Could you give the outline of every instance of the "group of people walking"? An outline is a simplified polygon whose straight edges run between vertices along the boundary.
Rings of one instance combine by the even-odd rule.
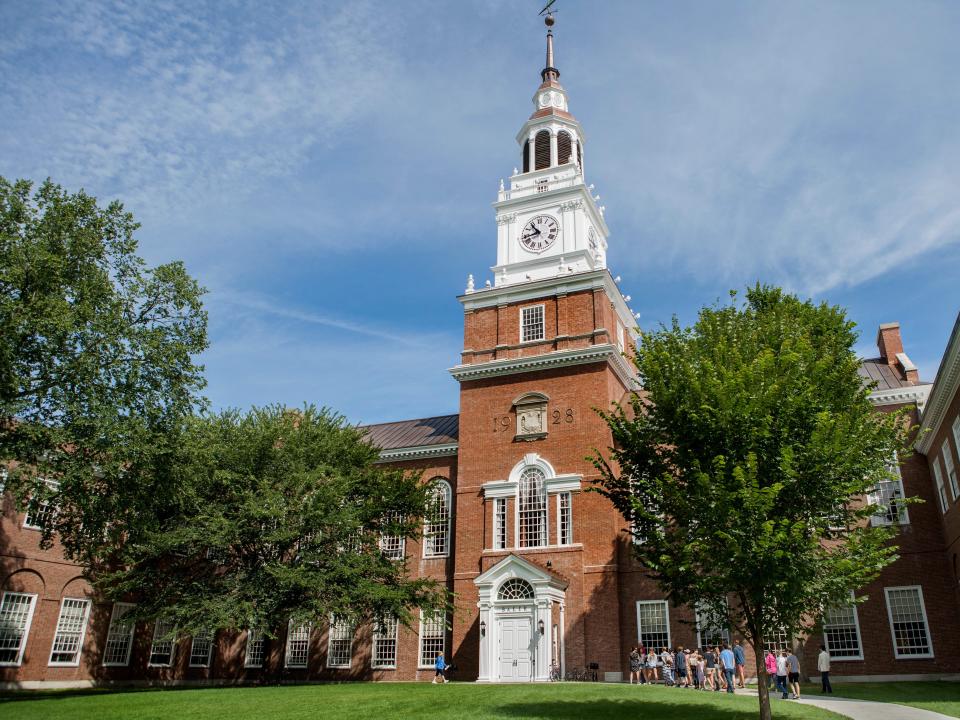
[[[735,686],[745,687],[745,653],[740,641],[736,640],[732,648],[728,643],[699,649],[679,646],[675,649],[646,647],[639,645],[630,652],[630,684],[661,683],[670,686],[733,693]]]
[[[699,648],[684,648],[680,646],[672,650],[663,646],[659,650],[638,645],[630,652],[630,684],[660,683],[669,686],[733,693],[735,687],[745,688],[745,653],[740,641],[736,640],[732,648],[729,644]],[[783,699],[800,699],[800,661],[792,650],[783,649],[776,651],[767,649],[764,661],[768,679],[768,691],[775,684]],[[825,646],[821,645],[818,663],[823,693],[832,693],[830,678],[830,656]]]

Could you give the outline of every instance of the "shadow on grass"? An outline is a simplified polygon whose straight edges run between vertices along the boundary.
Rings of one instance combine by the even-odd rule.
[[[645,700],[550,701],[522,704],[498,704],[490,708],[490,717],[551,719],[549,720],[618,719],[649,716],[661,720],[700,720],[708,718],[712,720],[751,720],[757,716],[757,708],[725,708],[713,703],[686,702],[682,704],[674,704],[657,699]]]

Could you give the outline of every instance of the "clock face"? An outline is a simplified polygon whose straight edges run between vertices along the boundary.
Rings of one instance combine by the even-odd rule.
[[[539,103],[540,107],[548,107],[551,103],[551,93],[546,92],[539,95]]]
[[[549,215],[538,215],[527,222],[521,231],[520,242],[525,248],[535,253],[539,253],[549,248],[557,238],[559,231],[558,221]]]

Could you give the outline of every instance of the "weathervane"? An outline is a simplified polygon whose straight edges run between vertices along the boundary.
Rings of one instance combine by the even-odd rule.
[[[549,0],[542,10],[540,11],[539,15],[544,16],[542,15],[546,14],[545,23],[549,26],[553,24],[554,20],[552,16],[552,11],[550,11],[551,5],[552,7],[557,0]]]

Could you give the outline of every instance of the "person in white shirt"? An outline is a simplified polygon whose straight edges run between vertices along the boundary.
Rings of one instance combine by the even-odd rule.
[[[787,650],[782,650],[776,659],[776,687],[782,694],[782,699],[787,699],[788,695],[787,682]]]
[[[817,664],[818,670],[821,676],[822,693],[832,693],[832,688],[829,677],[830,671],[830,655],[825,646],[821,644]]]

